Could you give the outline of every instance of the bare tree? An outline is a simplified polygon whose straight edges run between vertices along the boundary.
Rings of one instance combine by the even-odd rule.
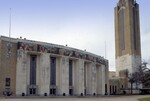
[[[135,73],[130,73],[128,76],[129,81],[131,85],[131,95],[133,92],[132,93],[133,90],[133,84],[135,83],[137,87],[139,83],[139,73],[137,72],[133,72]]]
[[[150,86],[150,70],[147,66],[147,62],[144,62],[137,68],[136,72],[135,72],[128,74],[128,79],[131,85],[131,93],[132,95],[133,85],[133,84],[137,84],[136,85],[137,88],[139,84],[142,84],[143,86],[143,88],[149,88]]]
[[[139,81],[143,86],[144,87],[150,87],[150,70],[147,66],[147,64],[149,63],[146,62],[142,63],[142,64],[138,69],[139,77]]]

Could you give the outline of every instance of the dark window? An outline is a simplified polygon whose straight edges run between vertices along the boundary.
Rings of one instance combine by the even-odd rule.
[[[5,85],[6,87],[10,87],[10,78],[6,78],[6,82]]]
[[[112,86],[113,88],[113,95],[114,93],[114,86]]]
[[[86,67],[87,63],[84,63],[84,85],[86,89]]]
[[[30,95],[35,95],[36,93],[36,88],[30,88],[29,91],[30,91]]]
[[[53,89],[50,89],[50,95],[54,94],[53,93]]]
[[[73,89],[69,89],[69,94],[72,95],[73,95]]]
[[[136,10],[137,9],[133,8],[133,32],[134,30],[133,34],[134,44],[134,48],[136,51],[136,39],[137,35],[136,37],[137,31],[137,19]]]
[[[122,87],[123,89],[123,84]]]
[[[30,89],[30,94],[32,94],[32,89]]]
[[[50,95],[56,95],[56,89],[55,88],[51,88],[50,91]]]
[[[115,86],[115,94],[117,91],[117,86]]]
[[[120,29],[121,37],[121,45],[123,51],[125,49],[125,45],[124,32],[124,9],[121,9],[119,13],[119,24],[120,28],[118,29]]]
[[[105,94],[107,94],[107,84],[105,84]]]
[[[30,85],[36,85],[36,56],[35,55],[31,55],[30,58]]]
[[[111,93],[111,84],[110,86],[110,95]]]
[[[72,86],[72,72],[73,74],[72,67],[72,60],[69,60],[69,86]]]
[[[51,65],[51,69],[50,74],[51,72],[50,77],[50,85],[56,85],[56,57],[51,57],[50,60],[51,58],[50,62],[51,60],[50,67]]]
[[[34,87],[33,91],[33,95],[37,94],[36,93],[36,89]]]

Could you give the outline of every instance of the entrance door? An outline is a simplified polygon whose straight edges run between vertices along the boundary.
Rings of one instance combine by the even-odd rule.
[[[30,95],[36,95],[36,88],[30,88]]]
[[[56,88],[51,88],[50,91],[50,95],[56,95]]]
[[[29,96],[33,96],[37,95],[37,86],[35,85],[28,85],[28,94]]]

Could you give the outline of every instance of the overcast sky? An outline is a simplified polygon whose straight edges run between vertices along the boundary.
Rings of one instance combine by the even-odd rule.
[[[21,36],[28,39],[47,42],[52,43],[63,45],[67,45],[70,47],[77,48],[81,50],[85,49],[89,52],[105,57],[105,40],[106,42],[106,57],[109,61],[109,66],[110,70],[115,70],[115,57],[114,24],[114,8],[119,0],[0,0],[0,35],[8,36],[9,29],[9,8],[13,9],[12,10],[12,26],[11,37],[18,38]],[[150,56],[149,54],[150,50],[149,46],[150,42],[150,0],[137,0],[140,6],[140,15],[141,31],[142,59],[146,60],[146,61],[150,60]]]

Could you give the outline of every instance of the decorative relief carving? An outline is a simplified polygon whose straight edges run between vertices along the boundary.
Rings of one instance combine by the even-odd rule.
[[[65,64],[65,58],[63,56],[62,61],[62,63]]]
[[[7,58],[10,58],[12,50],[12,43],[8,42],[7,45]]]
[[[22,57],[22,50],[20,48],[17,52],[17,57]]]
[[[70,55],[70,51],[69,50],[65,50],[64,55],[69,56]]]
[[[86,54],[80,54],[80,58],[85,59],[86,59]]]
[[[74,52],[72,50],[69,55],[70,57],[73,56]]]
[[[37,47],[37,51],[40,52],[46,52],[44,51],[48,49],[47,48],[43,46],[39,45]]]
[[[22,49],[21,48],[24,50],[31,51],[37,51],[37,45],[36,44],[32,44],[26,43],[18,42],[18,49]]]
[[[59,49],[59,53],[60,55],[64,55],[65,51],[65,49]]]
[[[103,60],[105,59],[101,57],[97,57],[89,54],[80,53],[79,51],[73,50],[75,51],[71,50],[62,48],[55,47],[53,46],[49,46],[37,44],[28,43],[18,42],[18,49],[19,50],[18,52],[18,56],[22,56],[21,55],[21,49],[23,52],[23,50],[27,51],[25,50],[30,51],[34,51],[46,53],[50,53],[63,55],[67,56],[72,57],[83,59],[89,60],[90,61],[95,62],[106,65],[107,61],[105,60]]]
[[[77,52],[75,52],[75,57],[79,58],[79,53]]]

